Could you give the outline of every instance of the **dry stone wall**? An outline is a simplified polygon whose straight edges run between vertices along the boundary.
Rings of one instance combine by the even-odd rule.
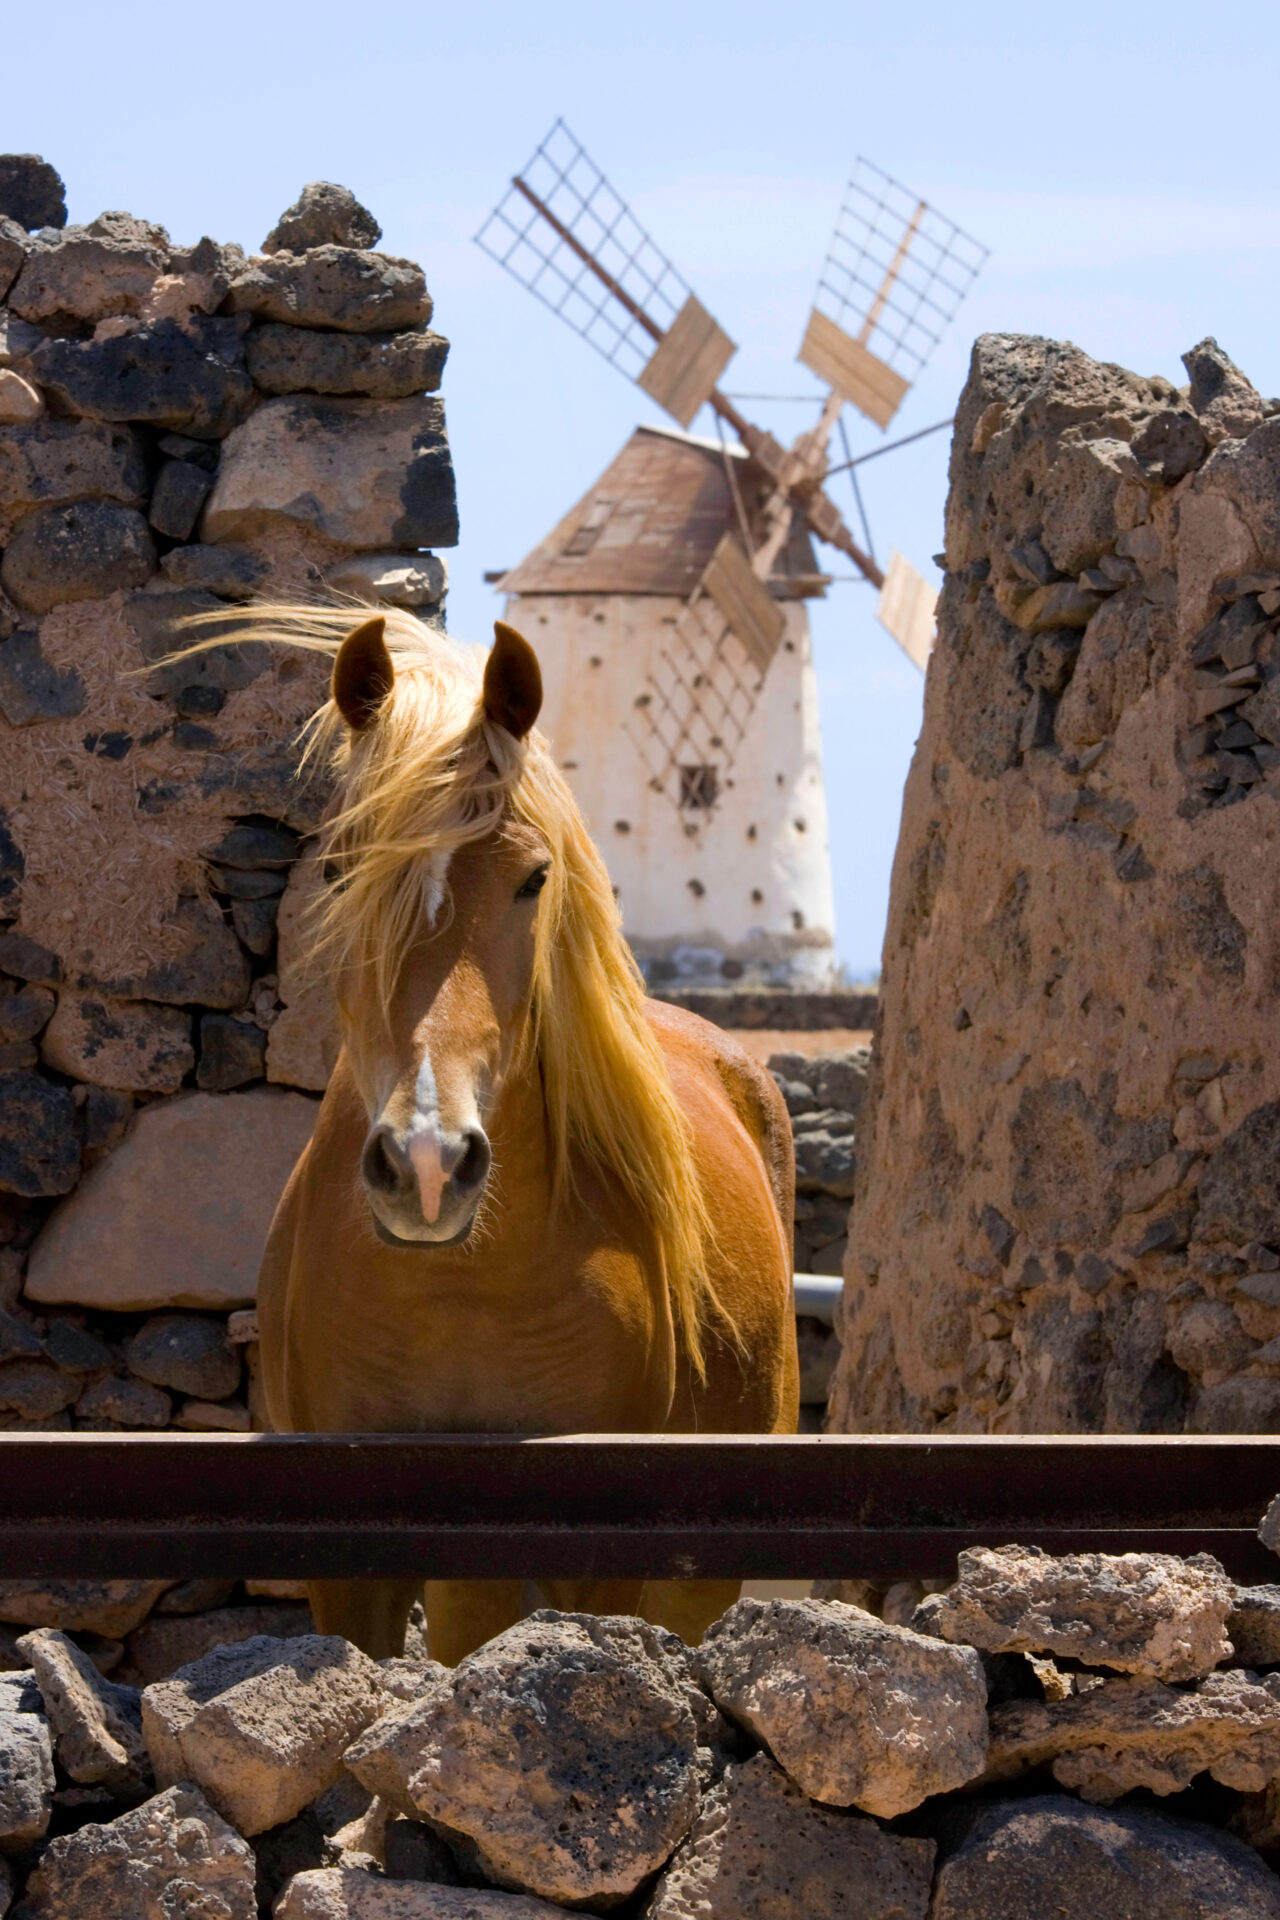
[[[259,1246],[286,1174],[307,1139],[335,1051],[332,1010],[299,979],[299,919],[314,877],[306,849],[327,795],[298,772],[297,728],[324,695],[324,665],[235,641],[237,608],[251,597],[333,595],[408,607],[440,626],[447,579],[437,549],[457,542],[456,492],[439,390],[447,352],[420,267],[378,251],[379,225],[343,186],[309,185],[255,254],[207,238],[180,246],[159,226],[120,212],[71,226],[55,169],[32,156],[0,156],[0,1425],[238,1430],[252,1424],[252,1336],[234,1313],[252,1306]],[[198,613],[226,615],[226,642],[195,660],[173,661],[183,619]]]
[[[978,341],[956,419],[938,643],[929,667],[923,728],[907,787],[884,954],[879,1030],[860,1151],[831,1422],[841,1430],[1280,1432],[1280,1061],[1275,1044],[1280,971],[1280,402],[1263,400],[1212,339],[1187,353],[1188,385],[1137,376],[1052,340],[990,335]]]
[[[155,1635],[184,1616],[157,1613],[129,1634],[130,1662],[111,1676],[69,1635],[40,1625],[16,1639],[12,1671],[0,1673],[0,1914],[14,1898],[13,1920],[136,1920],[158,1913],[252,1920],[529,1920],[614,1911],[656,1920],[1008,1920],[1066,1911],[1154,1920],[1280,1920],[1280,1586],[1236,1587],[1209,1554],[1051,1555],[1017,1546],[962,1552],[956,1579],[897,1624],[842,1600],[739,1600],[693,1648],[639,1619],[537,1611],[449,1670],[432,1659],[416,1612],[403,1655],[376,1663],[339,1638],[315,1635],[284,1615],[248,1634],[235,1607],[236,1638],[162,1646]],[[1259,1530],[1269,1545],[1280,1539],[1280,1499]],[[179,1608],[189,1596],[174,1587],[158,1603]]]

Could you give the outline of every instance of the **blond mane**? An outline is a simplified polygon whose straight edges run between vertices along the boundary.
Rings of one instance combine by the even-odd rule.
[[[729,1339],[735,1334],[706,1273],[709,1219],[687,1123],[678,1107],[662,1053],[644,1014],[644,984],[625,940],[608,874],[545,738],[535,729],[523,744],[487,720],[481,704],[481,659],[399,609],[385,608],[385,638],[395,666],[395,685],[371,724],[353,734],[329,699],[305,727],[306,759],[325,763],[335,776],[340,804],[324,828],[323,854],[335,884],[324,890],[313,925],[316,958],[338,981],[368,981],[384,1008],[410,941],[421,928],[442,856],[493,831],[508,808],[544,836],[553,854],[538,912],[529,1049],[539,1064],[548,1115],[555,1197],[571,1198],[588,1163],[616,1178],[658,1240],[675,1319],[697,1375],[705,1376],[703,1333],[714,1312]],[[263,603],[236,610],[249,638],[333,655],[368,607]]]

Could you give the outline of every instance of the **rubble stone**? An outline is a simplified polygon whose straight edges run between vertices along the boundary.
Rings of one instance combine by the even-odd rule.
[[[200,1054],[196,1084],[205,1091],[227,1091],[264,1077],[265,1071],[267,1037],[259,1028],[221,1014],[202,1015],[200,1026]]]
[[[144,505],[148,492],[148,465],[140,435],[132,427],[88,421],[69,421],[46,416],[26,425],[13,424],[0,431],[0,541],[8,542],[22,517],[34,510],[94,498],[132,507]]]
[[[283,251],[249,262],[233,281],[229,298],[231,311],[302,327],[328,328],[359,333],[425,327],[433,310],[421,267],[385,254],[328,244],[299,254]],[[40,318],[19,306],[26,318]]]
[[[350,334],[267,323],[252,330],[246,341],[247,365],[255,385],[266,394],[281,395],[302,392],[392,399],[439,390],[449,347],[447,339],[428,330],[404,333]]]
[[[171,460],[161,468],[150,502],[148,520],[153,529],[167,538],[182,541],[189,539],[194,530],[213,483],[212,475],[184,460]]]
[[[955,1789],[981,1773],[987,1753],[986,1690],[980,1659],[971,1648],[947,1649],[907,1628],[890,1626],[843,1602],[743,1599],[711,1626],[694,1656],[697,1673],[722,1712],[763,1741],[777,1761],[810,1797],[837,1806],[854,1805],[885,1819],[907,1812],[931,1794]]]
[[[172,1787],[104,1825],[90,1824],[50,1842],[31,1876],[23,1906],[25,1920],[76,1920],[91,1914],[94,1920],[144,1920],[154,1916],[198,1916],[204,1920],[258,1920],[252,1851],[193,1786],[185,1784]]]
[[[262,244],[262,253],[269,255],[283,251],[296,254],[324,246],[373,248],[381,237],[381,229],[373,215],[356,198],[349,188],[332,182],[316,181],[304,186],[298,198],[282,215]]]
[[[261,1249],[280,1193],[313,1128],[317,1104],[300,1094],[264,1088],[217,1096],[199,1093],[140,1111],[129,1135],[107,1160],[90,1170],[78,1190],[51,1219],[33,1248],[27,1283],[27,1297],[43,1304],[77,1304],[121,1311],[145,1311],[168,1306],[227,1309],[253,1304]]]
[[[1261,1585],[1252,1587],[1236,1587],[1227,1629],[1233,1648],[1233,1658],[1238,1665],[1255,1671],[1280,1664],[1280,1586]]]
[[[342,1044],[341,1027],[333,988],[328,980],[308,965],[308,910],[322,881],[319,862],[312,856],[300,860],[290,876],[278,913],[278,987],[281,1009],[267,1034],[266,1069],[269,1082],[322,1092],[327,1085]]]
[[[101,1784],[123,1794],[148,1790],[152,1784],[151,1768],[142,1735],[140,1701],[137,1690],[104,1679],[90,1658],[61,1631],[40,1627],[19,1639],[17,1649],[30,1660],[54,1737],[57,1760],[73,1780],[85,1784]]]
[[[216,1648],[266,1636],[280,1640],[292,1640],[311,1631],[310,1612],[305,1606],[256,1605],[224,1606],[172,1617],[157,1611],[129,1636],[124,1676],[132,1685],[144,1688],[202,1659]]]
[[[0,373],[0,424],[27,424],[40,418],[44,411],[44,402],[37,388],[11,368],[1,368]]]
[[[131,1371],[153,1384],[210,1400],[222,1399],[235,1392],[240,1383],[240,1360],[227,1338],[225,1321],[187,1313],[171,1313],[152,1317],[134,1334],[125,1347],[125,1359]]]
[[[0,310],[0,368],[15,370],[24,375],[29,374],[31,369],[30,357],[36,347],[47,337],[43,330],[29,325],[5,308]]]
[[[17,1358],[0,1363],[0,1408],[16,1413],[26,1420],[39,1420],[60,1412],[77,1400],[81,1383],[43,1359]]]
[[[968,1548],[959,1555],[957,1583],[930,1603],[931,1629],[950,1641],[963,1642],[987,1652],[1045,1652],[1120,1671],[1172,1681],[1186,1681],[1207,1673],[1232,1653],[1226,1629],[1235,1591],[1217,1560],[1201,1553],[1184,1560],[1174,1555],[1152,1554],[1050,1556],[1041,1550]]]
[[[0,1072],[0,1190],[30,1198],[66,1194],[75,1186],[80,1170],[80,1145],[76,1134],[74,1099],[69,1089],[52,1084],[29,1071]]]
[[[156,566],[156,551],[144,517],[133,509],[107,502],[82,502],[67,506],[50,507],[28,517],[12,536],[0,567],[0,578],[6,591],[24,609],[43,615],[61,603],[102,598],[119,590],[142,586]]]
[[[387,1704],[376,1664],[339,1638],[310,1635],[291,1641],[257,1639],[217,1651],[143,1693],[143,1724],[159,1783],[192,1778],[242,1834],[253,1835],[291,1819],[340,1777],[344,1750]]]
[[[811,1920],[817,1914],[835,1920],[924,1920],[929,1901],[934,1851],[933,1840],[888,1835],[873,1821],[814,1805],[762,1754],[731,1767],[703,1799],[693,1829],[659,1879],[646,1913],[647,1920]]]
[[[50,664],[42,651],[38,628],[19,628],[0,644],[0,709],[11,727],[28,726],[44,720],[74,717],[83,711],[88,696],[82,677],[76,668],[60,669]]]
[[[28,154],[0,154],[0,213],[30,232],[43,228],[60,229],[66,225],[67,212],[63,182],[54,167],[40,156]]]
[[[171,1582],[162,1580],[94,1580],[0,1579],[0,1619],[30,1627],[55,1627],[67,1632],[99,1634],[107,1639],[123,1638],[139,1625]]]
[[[63,989],[41,1045],[45,1061],[57,1070],[83,1082],[134,1092],[176,1093],[195,1065],[190,1016],[178,1009],[145,1002],[117,1000],[80,989]]]
[[[275,1920],[560,1920],[564,1909],[529,1895],[383,1879],[354,1867],[313,1870],[299,1874],[286,1885],[274,1910]]]
[[[269,400],[227,438],[217,482],[201,522],[204,541],[248,540],[283,522],[310,526],[340,546],[360,549],[448,547],[457,543],[456,495],[441,401],[427,396],[385,401],[299,396]]]
[[[123,335],[85,341],[67,338],[51,339],[37,349],[32,359],[38,381],[70,413],[104,421],[135,421],[176,431],[222,436],[245,417],[255,393],[244,362],[243,324],[229,318],[193,316],[182,326],[171,318],[158,319]]]
[[[153,237],[161,230],[140,231],[119,235],[71,225],[55,236],[41,235],[39,244],[33,246],[8,296],[10,306],[24,320],[59,325],[77,321],[97,322],[109,316],[138,313],[167,264],[167,248]]]
[[[417,609],[438,604],[446,592],[447,577],[444,563],[433,554],[376,553],[354,555],[327,570],[328,583],[340,591],[369,601]]]
[[[1249,381],[1210,335],[1182,356],[1190,381],[1189,399],[1192,408],[1215,440],[1226,438],[1244,439],[1263,423],[1265,417],[1261,399]]]
[[[28,1670],[0,1674],[0,1854],[20,1852],[44,1836],[51,1817],[55,1778],[51,1735],[33,1673]]]
[[[1192,1822],[1176,1822],[1155,1811],[1088,1809],[1066,1796],[1049,1795],[992,1804],[975,1803],[954,1825],[952,1846],[939,1865],[930,1920],[1016,1920],[1054,1914],[1068,1897],[1073,1912],[1103,1915],[1159,1916],[1161,1920],[1274,1920],[1280,1913],[1280,1882],[1244,1844],[1215,1829]]]
[[[102,1422],[114,1427],[148,1429],[164,1429],[170,1422],[172,1406],[169,1396],[153,1385],[136,1379],[107,1376],[93,1382],[83,1390],[75,1408],[81,1425]]]
[[[173,549],[161,560],[161,571],[173,587],[200,590],[234,601],[249,600],[265,581],[268,570],[266,562],[249,547],[227,543],[217,546],[194,544]]]
[[[666,1860],[691,1823],[698,1799],[697,1726],[690,1702],[692,1688],[678,1640],[638,1620],[541,1611],[505,1632],[458,1664],[446,1683],[415,1702],[403,1703],[373,1725],[345,1756],[348,1768],[365,1786],[398,1809],[467,1836],[485,1874],[496,1883],[575,1905],[626,1898]]]

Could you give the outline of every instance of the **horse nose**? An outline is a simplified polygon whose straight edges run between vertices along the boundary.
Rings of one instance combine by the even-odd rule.
[[[406,1147],[397,1137],[394,1129],[386,1124],[379,1124],[372,1129],[366,1141],[362,1157],[362,1173],[369,1187],[388,1196],[398,1196],[417,1185],[414,1169]]]
[[[476,1124],[464,1128],[461,1136],[462,1154],[453,1168],[451,1178],[453,1187],[462,1199],[469,1198],[483,1186],[489,1174],[492,1158],[490,1143],[483,1129]]]

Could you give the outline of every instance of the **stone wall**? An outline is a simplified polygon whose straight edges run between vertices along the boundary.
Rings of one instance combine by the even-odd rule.
[[[298,777],[297,728],[323,697],[326,669],[316,656],[279,657],[233,639],[195,661],[170,663],[185,616],[235,612],[249,597],[333,595],[412,607],[427,624],[442,624],[445,566],[432,550],[458,538],[454,482],[439,388],[449,344],[430,328],[433,304],[418,266],[377,251],[378,224],[344,187],[309,185],[253,256],[208,238],[179,246],[162,228],[120,212],[68,226],[61,180],[42,160],[0,156],[0,1424],[68,1426],[248,1426],[247,1383],[226,1315],[253,1302],[258,1248],[286,1173],[306,1140],[335,1049],[332,1016],[298,982],[298,919],[312,879],[305,851],[326,794]]]
[[[13,1670],[0,1675],[0,1914],[16,1894],[15,1920],[140,1920],[144,1914],[275,1920],[527,1920],[614,1909],[658,1920],[1010,1920],[1065,1912],[1146,1920],[1280,1920],[1280,1585],[1236,1589],[1210,1555],[1052,1556],[1015,1547],[961,1553],[957,1579],[897,1625],[840,1600],[740,1600],[692,1648],[637,1619],[537,1611],[450,1670],[433,1662],[416,1616],[402,1656],[375,1663],[344,1641],[303,1632],[281,1613],[253,1638],[186,1644],[195,1656],[172,1671],[160,1643],[183,1616],[157,1614],[130,1635],[133,1680],[108,1679],[68,1635],[40,1626],[15,1640]]]
[[[846,1269],[842,1359],[831,1412],[839,1430],[1280,1432],[1280,697],[1280,402],[1264,401],[1211,339],[1186,354],[1189,386],[1136,376],[1051,340],[990,335],[978,341],[956,418],[938,640],[927,679],[924,726],[908,782],[884,954],[880,1015]]]

